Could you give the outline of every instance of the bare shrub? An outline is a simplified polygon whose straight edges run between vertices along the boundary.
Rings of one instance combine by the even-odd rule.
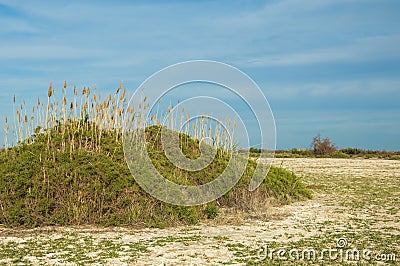
[[[314,137],[311,145],[312,147],[313,154],[318,156],[319,155],[325,156],[326,155],[332,155],[337,149],[337,147],[332,143],[330,139],[326,137],[327,138],[321,139],[321,134],[318,134],[318,135]]]

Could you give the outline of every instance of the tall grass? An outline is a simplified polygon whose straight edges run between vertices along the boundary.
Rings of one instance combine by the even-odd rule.
[[[48,137],[48,149],[51,148],[50,140],[52,131],[61,133],[62,139],[62,145],[61,150],[65,150],[68,142],[72,151],[78,148],[92,150],[100,147],[102,133],[109,130],[118,132],[117,142],[121,134],[122,125],[124,110],[127,104],[126,97],[126,87],[120,96],[121,86],[114,95],[111,94],[101,99],[94,89],[84,87],[80,94],[74,85],[72,93],[68,93],[69,88],[65,80],[58,100],[55,96],[56,92],[51,82],[47,92],[47,103],[44,107],[40,98],[37,99],[37,104],[32,107],[30,115],[25,103],[15,108],[17,99],[14,95],[14,107],[15,111],[14,120],[14,142],[19,143],[30,144],[36,139],[32,136],[45,133]],[[90,130],[90,139],[82,132]],[[7,132],[9,129],[8,120],[5,127]],[[72,94],[71,100],[67,95]],[[95,145],[88,143],[94,141]],[[81,145],[85,143],[88,145]]]
[[[151,107],[147,97],[143,97],[141,101],[128,106],[130,95],[121,82],[115,92],[102,97],[97,93],[96,88],[84,87],[80,92],[74,85],[71,89],[65,80],[57,98],[57,92],[51,81],[47,91],[47,103],[45,107],[39,96],[36,104],[29,110],[26,106],[25,101],[18,105],[15,95],[12,103],[15,109],[13,143],[19,143],[30,144],[35,141],[34,137],[40,134],[46,134],[48,138],[47,150],[52,151],[51,141],[53,131],[61,134],[61,151],[69,150],[70,154],[77,149],[83,149],[89,151],[100,151],[103,136],[105,132],[115,132],[115,141],[120,142],[122,138],[122,132],[125,114],[131,119],[131,127],[138,128],[147,125],[163,125],[186,134],[197,140],[208,138],[212,140],[214,146],[228,152],[234,149],[236,145],[232,136],[237,124],[230,120],[222,121],[212,119],[203,113],[199,116],[192,117],[185,113],[184,106],[177,108],[171,103],[166,107],[162,107],[162,100],[158,101],[152,108],[149,119],[145,115]],[[6,117],[6,151],[9,147],[8,133],[10,128]]]

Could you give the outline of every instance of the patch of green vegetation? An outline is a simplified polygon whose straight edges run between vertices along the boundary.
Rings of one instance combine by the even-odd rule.
[[[45,238],[36,238],[30,239],[21,243],[17,243],[12,241],[4,244],[0,244],[0,262],[9,259],[14,263],[28,265],[33,263],[27,257],[34,257],[42,264],[48,264],[48,259],[54,259],[61,263],[73,263],[78,265],[97,264],[106,264],[108,259],[118,258],[124,255],[128,257],[131,262],[136,260],[139,256],[148,252],[148,243],[142,242],[121,243],[114,238],[110,239],[102,239],[98,242],[94,242],[92,236],[82,236],[65,234],[61,237],[56,239]]]
[[[215,240],[222,241],[227,241],[230,239],[226,236],[215,236],[213,237]]]
[[[210,203],[212,204],[208,204],[205,209],[205,213],[206,213],[208,219],[213,219],[217,217],[219,210],[218,206],[214,203]]]
[[[149,241],[152,241],[147,245],[154,247],[161,246],[165,246],[166,244],[173,243],[182,243],[186,245],[189,245],[186,243],[199,241],[202,237],[199,235],[188,235],[186,236],[175,236],[157,237],[153,238]]]
[[[114,131],[103,131],[101,143],[92,144],[95,140],[91,138],[92,132],[97,131],[96,126],[86,121],[80,125],[88,130],[78,132],[84,136],[76,136],[74,143],[63,143],[61,135],[79,134],[74,131],[76,126],[55,128],[42,134],[38,132],[29,141],[0,153],[0,209],[0,223],[10,227],[16,226],[69,225],[92,224],[107,226],[126,225],[156,227],[162,227],[180,224],[195,224],[204,219],[214,219],[218,214],[218,206],[215,202],[193,207],[183,207],[164,203],[152,197],[139,187],[126,164],[121,140]],[[255,195],[262,197],[275,197],[282,203],[310,197],[310,193],[302,184],[300,178],[281,168],[272,167],[256,194],[249,192],[247,188],[257,163],[250,160],[242,177],[236,186],[219,201],[220,205],[240,208]],[[149,153],[157,168],[165,177],[175,182],[196,185],[211,181],[224,171],[229,159],[229,154],[219,149],[216,157],[210,165],[201,171],[186,172],[172,165],[163,153],[159,138],[160,127],[155,126],[147,128],[150,143]],[[179,133],[187,157],[194,157],[198,152],[198,141]]]
[[[334,151],[330,154],[324,155],[315,155],[311,150],[305,149],[300,149],[295,148],[288,150],[277,150],[275,153],[275,157],[280,158],[341,158],[345,159],[354,158],[377,159],[400,160],[400,151],[389,151],[371,150],[367,150],[356,148],[347,148],[339,149]],[[255,152],[254,150],[250,152],[250,156],[255,158],[255,157],[259,156],[259,152]]]

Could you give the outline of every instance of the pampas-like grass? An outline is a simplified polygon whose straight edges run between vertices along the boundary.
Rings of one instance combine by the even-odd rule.
[[[64,80],[60,102],[55,97],[55,90],[51,81],[47,91],[47,103],[45,107],[39,97],[36,104],[32,109],[32,114],[28,114],[25,103],[14,111],[14,133],[12,137],[18,142],[29,144],[35,139],[31,137],[35,134],[47,134],[48,139],[47,148],[49,152],[53,150],[51,140],[53,131],[61,133],[61,151],[69,150],[70,157],[75,149],[84,149],[88,151],[101,151],[102,135],[108,132],[115,132],[115,142],[121,142],[124,119],[124,115],[131,117],[133,128],[140,128],[144,123],[158,125],[163,124],[167,127],[174,128],[175,123],[179,123],[180,132],[199,140],[206,138],[212,139],[214,146],[228,152],[234,149],[233,137],[236,124],[229,120],[225,120],[225,127],[229,129],[231,138],[229,138],[225,128],[221,124],[221,120],[212,120],[203,112],[199,117],[191,118],[189,114],[185,114],[185,107],[181,106],[180,113],[171,102],[164,113],[161,109],[162,98],[152,108],[157,111],[151,114],[150,119],[144,116],[150,107],[147,97],[143,97],[140,102],[132,104],[128,107],[127,90],[121,82],[114,94],[107,95],[103,98],[96,92],[96,88],[84,87],[79,94],[77,87],[73,85],[73,101],[68,101],[67,93],[68,87],[67,81]],[[6,134],[6,149],[10,146],[9,130],[10,126],[7,117],[5,130]],[[13,103],[14,109],[16,105],[16,96],[14,96]],[[180,145],[187,145],[187,142]]]

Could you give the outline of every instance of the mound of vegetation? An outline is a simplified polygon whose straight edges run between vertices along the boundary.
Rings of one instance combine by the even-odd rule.
[[[93,145],[90,132],[93,125],[81,124],[90,130],[83,131],[85,135],[77,139],[83,142],[62,143],[61,131],[53,129],[48,133],[34,135],[29,144],[24,143],[0,153],[0,223],[10,226],[73,225],[88,224],[150,226],[161,227],[183,223],[194,224],[203,219],[216,217],[219,206],[233,207],[250,211],[254,202],[273,197],[282,203],[311,196],[301,183],[298,177],[283,169],[273,167],[260,187],[255,192],[248,192],[247,187],[256,165],[256,161],[250,161],[244,174],[236,186],[228,193],[216,201],[200,206],[184,207],[167,204],[150,196],[137,185],[126,164],[121,141],[116,139],[115,132],[104,132],[100,149],[91,149]],[[162,151],[159,137],[151,137],[152,157],[158,169],[165,177],[178,182],[193,184],[208,182],[223,171],[229,159],[228,153],[218,157],[204,170],[193,172],[184,172],[171,164]],[[198,152],[198,141],[180,133],[187,144],[184,150],[188,156],[196,156]],[[147,129],[149,136],[159,136],[160,127],[154,126]],[[71,145],[85,147],[70,152]],[[74,134],[72,130],[67,129],[65,134]]]
[[[267,199],[275,198],[276,202],[284,204],[294,200],[310,197],[310,193],[302,184],[298,177],[284,169],[272,167],[259,188],[252,192],[248,191],[248,185],[257,164],[254,160],[250,160],[242,177],[233,189],[217,200],[200,206],[186,207],[167,204],[152,197],[137,184],[126,163],[121,138],[121,121],[125,108],[125,92],[119,88],[114,96],[107,96],[103,102],[94,93],[93,98],[89,98],[90,90],[85,88],[80,99],[74,87],[74,98],[69,106],[65,94],[61,107],[57,108],[58,101],[50,101],[54,91],[50,85],[47,108],[39,108],[44,106],[39,102],[34,110],[38,115],[38,119],[26,117],[22,120],[18,115],[17,139],[21,140],[17,146],[0,151],[0,223],[10,227],[15,226],[72,225],[93,224],[106,226],[125,225],[144,227],[161,227],[182,224],[195,224],[203,219],[211,219],[217,217],[220,207],[229,207],[248,211],[254,208],[260,208]],[[176,183],[191,185],[203,184],[216,178],[225,168],[228,163],[231,151],[218,147],[217,154],[212,163],[203,170],[191,172],[187,172],[176,167],[171,163],[163,152],[160,137],[161,126],[146,127],[147,148],[153,162],[157,169],[163,176]],[[197,158],[200,153],[198,140],[185,133],[172,132],[178,135],[183,153],[189,158]],[[23,139],[22,134],[29,131],[21,129],[25,121],[27,129],[35,128],[34,132]],[[22,107],[16,114],[24,113]],[[37,128],[32,124],[37,121]],[[82,106],[78,108],[79,101]]]

